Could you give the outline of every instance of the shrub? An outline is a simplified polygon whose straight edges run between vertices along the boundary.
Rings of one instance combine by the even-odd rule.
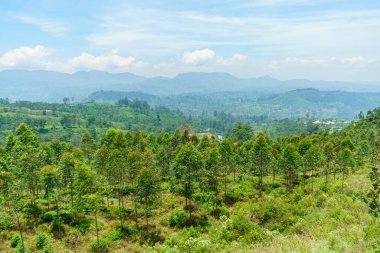
[[[229,214],[229,210],[228,209],[224,207],[220,207],[220,208],[213,209],[210,213],[210,215],[211,215],[216,218],[220,218],[220,216],[227,216],[228,218]]]
[[[83,235],[87,233],[90,228],[91,222],[90,220],[85,219],[81,221],[80,220],[79,224],[78,224],[75,226],[78,231]]]
[[[137,233],[138,231],[138,229],[136,227],[124,225],[122,226],[119,224],[117,227],[117,228],[122,234],[123,235],[133,235]]]
[[[211,252],[212,245],[210,241],[208,240],[197,238],[193,238],[191,237],[187,240],[186,240],[183,246],[184,251],[194,253],[206,253]]]
[[[51,225],[51,233],[53,233],[55,237],[60,238],[60,237],[64,236],[65,232],[65,227],[61,224],[57,218],[55,219],[54,219]]]
[[[98,239],[100,240],[96,240],[92,241],[91,246],[91,251],[95,253],[104,253],[108,252],[108,241],[104,239]]]
[[[9,229],[14,227],[15,225],[13,221],[11,216],[8,213],[0,211],[0,230],[4,230]]]
[[[56,211],[48,211],[41,215],[41,218],[43,222],[52,222],[56,217]]]
[[[54,253],[54,252],[53,248],[51,244],[47,244],[49,245],[46,245],[43,249],[38,252],[40,253]]]
[[[225,204],[228,205],[232,205],[238,201],[240,200],[240,194],[237,192],[227,192],[227,193],[224,197]]]
[[[169,222],[170,226],[175,227],[184,227],[186,222],[186,216],[184,210],[180,209],[176,209],[175,214],[170,216],[169,218]]]
[[[48,243],[48,241],[49,239],[47,235],[43,233],[40,233],[36,235],[35,239],[35,243],[36,249],[40,250],[44,248]]]
[[[122,232],[119,230],[113,230],[109,232],[106,237],[108,240],[113,241],[121,240],[123,236]]]
[[[59,214],[59,215],[61,219],[64,224],[70,224],[74,221],[74,217],[75,218],[73,213],[66,211],[61,211]]]
[[[18,244],[14,251],[14,253],[28,253],[30,252],[26,245],[23,246],[20,242],[20,244]]]
[[[20,235],[15,233],[12,236],[11,234],[10,245],[13,249],[14,248],[18,245],[21,240]]]

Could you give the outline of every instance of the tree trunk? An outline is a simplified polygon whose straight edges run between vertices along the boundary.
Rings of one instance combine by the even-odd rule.
[[[25,251],[25,248],[23,235],[23,231],[21,225],[20,219],[18,211],[16,211],[16,216],[18,229],[20,234],[20,237],[22,245],[22,253],[26,252]]]
[[[96,204],[95,211],[95,219],[96,233],[97,242],[99,242],[98,226],[97,209],[97,206]]]

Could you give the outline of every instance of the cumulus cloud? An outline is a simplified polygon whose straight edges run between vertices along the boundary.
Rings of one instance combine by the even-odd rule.
[[[231,56],[232,57],[226,58],[224,57],[216,54],[213,50],[209,49],[203,49],[201,50],[196,50],[189,52],[184,52],[182,59],[182,62],[188,65],[192,65],[195,66],[200,65],[204,65],[205,63],[209,63],[209,65],[231,65],[238,64],[247,60],[248,56],[241,54],[236,53]]]
[[[47,48],[41,45],[38,45],[34,47],[20,47],[5,53],[0,57],[0,68],[3,69],[20,68],[32,70],[35,69],[40,69],[64,72],[74,72],[82,70],[95,70],[113,72],[119,72],[128,71],[130,68],[143,66],[145,62],[137,61],[135,57],[129,56],[124,57],[119,54],[116,48],[109,53],[97,56],[86,52],[84,52],[77,56],[67,59],[56,60],[53,56],[55,49]]]
[[[68,66],[74,70],[93,70],[110,71],[114,72],[115,71],[121,71],[126,70],[136,63],[136,58],[131,56],[125,57],[119,55],[115,53],[110,54],[106,55],[96,56],[85,52],[80,55],[69,60]]]
[[[41,45],[38,45],[34,47],[29,47],[23,46],[7,52],[3,54],[0,58],[0,67],[6,68],[9,67],[26,67],[33,66],[44,67],[44,63],[47,58],[55,49],[47,48]]]
[[[216,55],[214,51],[209,49],[204,49],[202,50],[197,50],[189,52],[184,52],[182,59],[183,63],[193,65],[198,65],[206,62],[214,58]]]

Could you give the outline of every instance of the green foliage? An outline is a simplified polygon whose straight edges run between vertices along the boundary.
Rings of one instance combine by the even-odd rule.
[[[106,239],[110,241],[114,241],[121,240],[123,237],[123,235],[120,230],[113,230],[107,233],[109,234],[106,235]]]
[[[247,141],[253,138],[253,129],[251,125],[240,122],[237,122],[232,129],[229,134],[229,138],[230,138],[234,141]]]
[[[180,228],[185,226],[186,220],[186,216],[184,211],[185,210],[177,208],[179,209],[176,209],[174,214],[172,214],[169,218],[169,222],[170,226],[174,227],[178,227]]]
[[[40,233],[35,236],[35,245],[36,249],[40,250],[44,248],[48,245],[49,241],[49,237],[44,233]]]
[[[12,248],[16,248],[19,243],[21,242],[21,238],[19,234],[13,233],[15,234],[11,235],[10,241],[10,245]]]
[[[91,243],[91,247],[90,245],[91,252],[98,253],[105,253],[109,251],[108,248],[109,243],[108,240],[104,239],[100,239],[98,240],[93,240]]]
[[[117,251],[127,243],[130,250],[149,251],[156,244],[161,244],[163,250],[170,246],[180,252],[221,252],[231,250],[270,252],[274,250],[265,246],[278,243],[285,236],[292,244],[297,236],[318,241],[326,240],[326,246],[314,251],[329,251],[344,252],[349,246],[358,252],[366,252],[350,242],[359,238],[368,241],[368,247],[374,248],[377,243],[374,235],[377,231],[374,220],[378,210],[378,174],[370,173],[373,188],[369,190],[368,167],[370,153],[375,157],[380,147],[377,142],[377,111],[373,111],[370,116],[354,123],[358,127],[374,123],[369,134],[354,131],[316,134],[309,136],[302,134],[272,139],[262,133],[246,141],[233,142],[229,137],[221,142],[206,136],[200,140],[187,131],[191,128],[184,125],[184,131],[178,130],[171,134],[160,135],[111,129],[105,132],[98,143],[88,133],[82,136],[82,142],[74,146],[58,141],[40,143],[27,124],[20,126],[14,136],[9,138],[9,148],[0,148],[0,225],[6,239],[10,229],[17,229],[20,234],[24,234],[27,246],[31,243],[42,252],[51,252],[54,246],[64,241],[66,248],[75,251],[87,250],[89,237],[104,238],[91,243],[90,250],[96,252]],[[21,238],[13,238],[13,247],[19,247]],[[355,162],[361,154],[366,157],[355,168]],[[53,238],[45,234],[49,227]],[[364,239],[364,230],[359,228],[365,228],[368,239]],[[14,214],[15,220],[11,222],[10,213]],[[307,245],[297,251],[307,251]],[[146,224],[141,224],[141,218],[145,218]],[[370,160],[376,165],[376,157]],[[342,234],[341,242],[338,235]]]
[[[6,212],[2,211],[0,211],[0,231],[10,229],[15,227],[15,224],[10,214]]]
[[[14,250],[14,253],[28,253],[30,252],[27,246],[26,245],[18,244]]]

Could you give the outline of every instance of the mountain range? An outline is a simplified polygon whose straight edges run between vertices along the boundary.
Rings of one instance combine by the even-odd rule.
[[[55,102],[60,102],[65,97],[73,98],[77,101],[87,98],[89,94],[101,90],[106,90],[130,92],[143,92],[158,96],[176,95],[186,93],[193,93],[202,94],[218,92],[234,92],[275,93],[285,92],[297,89],[314,88],[324,91],[329,91],[338,90],[356,92],[371,92],[380,91],[380,86],[375,83],[359,83],[320,81],[300,80],[289,80],[283,81],[272,78],[268,76],[253,78],[239,78],[227,73],[219,72],[194,72],[182,73],[172,78],[166,77],[157,77],[149,78],[129,73],[119,73],[117,74],[97,71],[83,72],[78,72],[71,74],[48,71],[6,70],[0,72],[0,97],[4,98],[8,98],[12,101],[21,100]]]

